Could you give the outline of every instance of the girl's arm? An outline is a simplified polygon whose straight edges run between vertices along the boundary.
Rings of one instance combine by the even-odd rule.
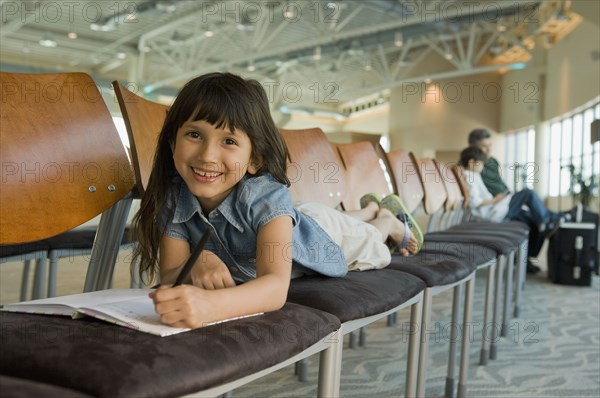
[[[260,229],[257,240],[257,256],[256,260],[257,278],[244,284],[226,289],[208,290],[190,285],[183,285],[173,288],[163,286],[150,294],[155,304],[155,309],[160,316],[162,322],[175,327],[186,327],[197,328],[206,323],[244,315],[279,310],[285,303],[291,275],[292,218],[284,215],[272,220]],[[174,272],[176,265],[170,269],[165,268],[165,273]],[[185,262],[185,256],[181,256]]]
[[[184,282],[190,284],[210,290],[236,286],[227,267],[215,254],[205,249],[200,255],[189,276]],[[160,275],[162,284],[172,284],[176,279],[180,271],[190,255],[190,248],[187,241],[172,238],[168,236],[164,235],[161,240],[160,245]]]

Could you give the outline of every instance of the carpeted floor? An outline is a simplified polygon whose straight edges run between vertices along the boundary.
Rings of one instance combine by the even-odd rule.
[[[468,393],[469,397],[600,397],[600,280],[595,275],[592,287],[576,287],[551,284],[543,272],[536,275],[528,275],[520,319],[511,319],[508,335],[498,341],[498,359],[490,362],[486,367],[478,366],[481,340],[484,279],[482,274],[476,282],[473,335],[471,341]],[[354,349],[344,348],[341,388],[341,397],[390,397],[403,396],[406,365],[407,336],[402,327],[408,322],[409,310],[400,312],[397,326],[387,327],[384,319],[368,327],[367,346]],[[445,293],[434,297],[426,396],[431,397],[443,397],[446,376],[447,344],[449,337],[451,293]],[[309,360],[308,382],[298,382],[291,366],[269,375],[233,391],[233,397],[316,397],[318,355]],[[85,272],[85,258],[74,257],[60,261],[58,294],[80,293]],[[3,264],[0,268],[0,303],[17,301],[21,266],[17,264]],[[128,287],[127,253],[122,253],[116,272],[115,287]]]
[[[486,367],[478,366],[481,342],[483,295],[484,290],[483,277],[476,285],[476,300],[473,319],[475,332],[471,341],[468,397],[600,397],[600,302],[599,277],[594,277],[593,287],[573,287],[550,284],[543,273],[528,277],[520,319],[511,319],[508,336],[498,340],[498,359],[490,362]],[[408,322],[408,310],[400,314],[398,325],[388,328],[384,319],[368,328],[367,348],[344,349],[341,397],[390,397],[403,396],[406,364],[406,333],[402,332],[402,322]],[[447,345],[449,338],[451,293],[435,296],[430,339],[430,352],[426,393],[428,397],[443,397],[446,377]],[[234,397],[307,397],[316,395],[318,357],[312,357],[308,382],[302,384],[294,379],[292,367],[282,370],[234,391]]]

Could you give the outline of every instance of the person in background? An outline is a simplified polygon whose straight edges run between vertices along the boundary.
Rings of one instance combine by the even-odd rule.
[[[501,192],[495,195],[489,192],[482,179],[487,157],[484,151],[476,146],[470,146],[461,152],[459,164],[464,168],[464,175],[469,188],[470,205],[473,216],[493,222],[514,221],[521,221],[527,223],[530,229],[528,257],[537,257],[546,237],[553,233],[560,222],[561,214],[553,212],[547,209],[535,191],[529,189],[525,189],[513,194]],[[539,272],[539,267],[535,266],[528,261],[527,272],[532,273]]]
[[[483,170],[481,173],[481,178],[487,189],[494,197],[500,194],[509,194],[510,191],[500,174],[500,166],[498,161],[494,157],[490,156],[491,148],[491,133],[487,130],[479,128],[471,131],[468,138],[468,142],[469,146],[475,146],[482,150],[487,157],[487,159],[484,164]]]

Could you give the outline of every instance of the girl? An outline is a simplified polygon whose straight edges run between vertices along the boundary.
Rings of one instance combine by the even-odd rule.
[[[267,96],[259,82],[226,73],[212,73],[195,78],[184,86],[167,114],[159,139],[148,187],[135,220],[140,244],[136,253],[140,260],[140,274],[145,272],[151,280],[159,273],[162,285],[150,295],[163,322],[174,327],[199,327],[206,323],[244,315],[280,309],[285,303],[291,276],[314,272],[333,277],[343,277],[350,269],[381,268],[390,262],[389,249],[383,244],[388,236],[401,243],[404,238],[404,226],[390,211],[371,204],[355,215],[371,224],[346,216],[336,210],[316,204],[302,204],[299,211],[293,207],[288,189],[290,182],[286,175],[288,150],[270,115]],[[185,286],[170,287],[195,246],[208,227],[213,231]],[[415,251],[417,241],[411,236],[407,249]]]

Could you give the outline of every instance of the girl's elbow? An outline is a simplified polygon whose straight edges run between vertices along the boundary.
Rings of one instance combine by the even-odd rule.
[[[278,289],[277,290],[273,296],[271,302],[273,312],[274,311],[276,311],[282,308],[285,304],[287,300],[288,290],[289,285],[284,288],[282,286]]]

